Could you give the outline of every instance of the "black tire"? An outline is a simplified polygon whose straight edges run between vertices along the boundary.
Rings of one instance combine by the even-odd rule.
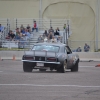
[[[78,72],[79,67],[78,64],[80,62],[77,61],[75,65],[71,68],[71,72]]]
[[[60,69],[58,67],[57,72],[60,72]]]
[[[61,66],[60,71],[62,72],[60,73],[65,73],[66,71],[67,64],[66,59]]]
[[[23,71],[26,72],[32,72],[32,63],[27,62],[23,62]]]

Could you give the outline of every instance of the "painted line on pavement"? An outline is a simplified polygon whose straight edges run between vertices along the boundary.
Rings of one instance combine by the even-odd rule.
[[[88,86],[76,85],[41,85],[29,84],[0,84],[0,86],[27,86],[40,87],[74,87],[87,88],[100,88],[100,86]]]
[[[80,66],[78,67],[89,68],[95,68],[95,66]]]

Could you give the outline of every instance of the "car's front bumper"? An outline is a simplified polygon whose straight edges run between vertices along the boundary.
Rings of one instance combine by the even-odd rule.
[[[43,61],[39,61],[27,60],[22,60],[22,62],[32,62],[37,63],[41,63],[54,64],[62,64],[59,62],[51,62]]]

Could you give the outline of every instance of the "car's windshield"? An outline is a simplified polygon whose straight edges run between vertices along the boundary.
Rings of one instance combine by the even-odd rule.
[[[49,45],[34,45],[32,49],[33,50],[40,51],[44,51],[57,52],[59,51],[59,46]]]

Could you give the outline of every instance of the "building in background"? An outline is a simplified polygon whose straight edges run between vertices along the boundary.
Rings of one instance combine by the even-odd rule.
[[[58,19],[66,19],[70,20],[70,28],[72,33],[69,39],[69,45],[72,47],[78,47],[79,45],[83,46],[84,44],[84,42],[91,45],[91,48],[95,49],[100,48],[98,41],[100,41],[100,31],[98,27],[100,27],[100,22],[99,18],[100,12],[100,6],[99,8],[100,1],[98,0],[0,0],[0,18],[9,18],[10,20],[10,24],[12,29],[16,28],[16,18],[26,18],[30,19],[32,18],[34,19],[39,18],[47,20],[53,19],[51,20],[54,21]],[[43,23],[42,24],[42,25],[48,28],[49,27],[47,24]],[[61,27],[60,25],[60,29],[64,27],[63,26]],[[59,23],[55,25],[58,25],[59,28]],[[30,23],[30,20],[29,21]],[[53,25],[52,26],[53,28]]]

